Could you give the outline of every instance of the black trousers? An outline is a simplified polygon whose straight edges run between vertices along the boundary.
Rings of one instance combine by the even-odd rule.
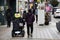
[[[11,25],[11,21],[9,20],[7,20],[7,26],[10,27]]]
[[[30,35],[30,30],[32,35],[33,31],[33,23],[31,24],[27,24],[27,34]]]
[[[38,21],[38,15],[36,15],[36,24]]]

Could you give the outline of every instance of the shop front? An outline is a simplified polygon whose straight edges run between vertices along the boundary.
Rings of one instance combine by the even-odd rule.
[[[0,0],[0,25],[4,25],[5,23],[5,19],[4,12],[5,14],[4,3],[5,3],[4,0]]]

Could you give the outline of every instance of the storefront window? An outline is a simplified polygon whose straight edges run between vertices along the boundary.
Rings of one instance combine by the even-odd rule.
[[[4,6],[0,6],[0,11],[3,11],[4,10]]]

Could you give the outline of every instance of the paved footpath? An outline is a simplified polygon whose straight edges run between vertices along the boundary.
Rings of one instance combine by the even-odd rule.
[[[38,24],[34,22],[34,26],[33,37],[31,38],[32,37],[28,38],[27,35],[27,33],[26,24],[24,29],[25,31],[25,35],[22,39],[22,37],[16,37],[12,38],[11,36],[12,26],[12,24],[10,28],[7,28],[6,25],[2,26],[0,26],[0,40],[59,40],[60,38],[60,33],[57,31],[55,22],[53,21],[49,24],[51,25],[45,26],[47,25],[42,26],[36,25]],[[55,18],[54,20],[56,21]]]

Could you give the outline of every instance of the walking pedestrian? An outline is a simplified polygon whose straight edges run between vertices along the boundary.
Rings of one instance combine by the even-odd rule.
[[[38,9],[36,7],[35,11],[36,19],[36,24],[38,21]]]
[[[6,10],[5,14],[7,22],[7,27],[10,27],[11,25],[11,19],[12,9],[10,7]]]
[[[36,6],[35,10],[33,5],[32,7],[32,12],[36,17],[36,24],[38,20],[38,10]]]
[[[45,14],[45,25],[49,25],[49,15],[47,11]]]
[[[35,20],[34,14],[31,12],[31,9],[29,9],[27,14],[26,17],[27,29],[28,38],[30,34],[32,38],[33,30],[33,23]],[[31,34],[30,32],[31,30]]]
[[[23,14],[23,18],[25,22],[26,16],[26,11],[24,9]]]

